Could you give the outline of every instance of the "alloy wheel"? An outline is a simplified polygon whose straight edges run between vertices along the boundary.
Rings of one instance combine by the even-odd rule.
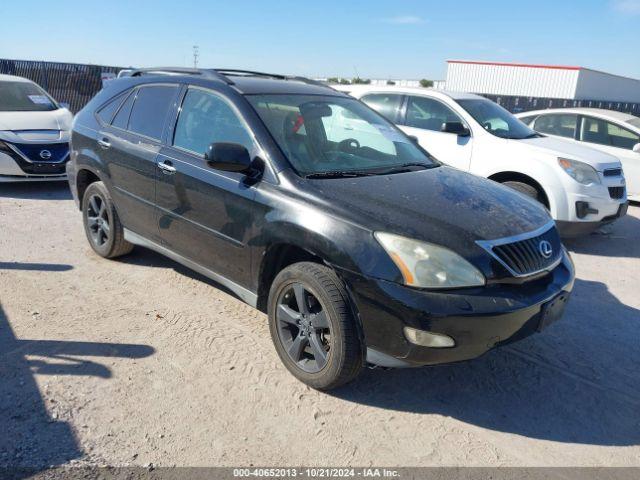
[[[316,296],[312,293],[301,283],[294,283],[287,286],[280,295],[277,302],[276,317],[279,338],[290,359],[294,361],[299,368],[308,373],[316,373],[323,369],[327,364],[330,353],[331,343],[331,329],[328,314]]]
[[[111,226],[108,211],[106,207],[106,203],[102,197],[98,195],[92,195],[89,200],[87,210],[87,224],[90,234],[92,240],[96,246],[100,247],[109,241],[111,233]]]

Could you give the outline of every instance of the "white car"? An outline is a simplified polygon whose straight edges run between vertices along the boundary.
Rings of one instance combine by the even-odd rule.
[[[50,95],[32,81],[17,76],[0,75],[0,182],[62,180],[66,180],[66,164],[69,158],[69,133],[73,117],[69,110],[60,106]]]
[[[589,108],[568,108],[564,109],[553,109],[527,112],[515,115],[534,130],[547,135],[561,137],[577,142],[582,142],[586,145],[616,156],[621,160],[627,184],[627,195],[630,200],[640,201],[640,118],[632,115],[610,110]]]
[[[497,181],[545,204],[565,237],[588,233],[626,214],[627,202],[624,177],[619,159],[600,151],[560,139],[552,138],[535,132],[497,104],[477,95],[419,88],[362,86],[339,86],[335,88],[358,98],[398,125],[405,133],[416,138],[420,145],[437,159],[451,166]],[[348,138],[349,132],[345,131],[343,135]]]

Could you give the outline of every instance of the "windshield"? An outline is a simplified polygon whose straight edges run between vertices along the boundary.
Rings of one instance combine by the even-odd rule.
[[[640,128],[640,118],[632,118],[634,119],[627,120],[627,123],[635,127]]]
[[[0,81],[0,111],[47,111],[56,110],[58,107],[48,94],[35,84],[30,82],[14,81]]]
[[[484,99],[466,99],[457,101],[482,127],[490,133],[501,138],[516,139],[532,138],[539,135],[502,107],[491,101]]]
[[[344,97],[309,95],[277,95],[248,95],[247,97],[295,169],[303,176],[337,173],[368,174],[380,174],[393,173],[407,167],[428,168],[438,164],[392,124],[357,100]]]

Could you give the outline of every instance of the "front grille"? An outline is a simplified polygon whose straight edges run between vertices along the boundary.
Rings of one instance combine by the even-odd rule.
[[[557,230],[552,223],[528,235],[492,241],[478,241],[477,243],[490,253],[493,257],[513,275],[519,277],[528,276],[555,267],[561,258],[562,254],[562,244]]]
[[[618,186],[616,187],[608,187],[609,193],[611,198],[614,199],[620,199],[624,197],[625,190],[625,186]]]
[[[16,149],[32,162],[58,163],[65,160],[69,153],[69,147],[68,143],[47,144],[17,144],[12,144]]]
[[[66,149],[67,154],[62,159],[62,161],[58,160],[57,162],[53,161],[37,160],[25,159],[26,153],[17,148],[25,144],[9,144],[6,141],[4,142],[11,147],[2,152],[8,155],[14,160],[21,170],[30,175],[64,175],[66,172],[66,164],[69,158],[68,151],[68,144],[52,144],[60,147],[59,151],[57,147],[55,150],[58,155],[62,149]],[[50,149],[53,158],[59,158],[54,156],[54,150]],[[43,145],[46,147],[52,147],[52,145]],[[40,150],[37,151],[39,155]]]
[[[621,176],[622,174],[622,169],[620,168],[612,168],[610,169],[605,169],[603,173],[604,176],[606,177]]]

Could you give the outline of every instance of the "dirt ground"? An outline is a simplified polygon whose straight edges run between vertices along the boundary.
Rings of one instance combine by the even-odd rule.
[[[631,207],[628,216],[602,233],[568,243],[577,267],[577,283],[565,318],[544,332],[465,364],[413,370],[367,370],[356,382],[330,394],[319,393],[296,381],[280,363],[269,338],[266,317],[200,276],[152,252],[137,247],[131,255],[114,262],[93,255],[84,236],[80,217],[64,184],[0,185],[0,466],[90,465],[289,466],[532,466],[640,465],[640,207]]]

